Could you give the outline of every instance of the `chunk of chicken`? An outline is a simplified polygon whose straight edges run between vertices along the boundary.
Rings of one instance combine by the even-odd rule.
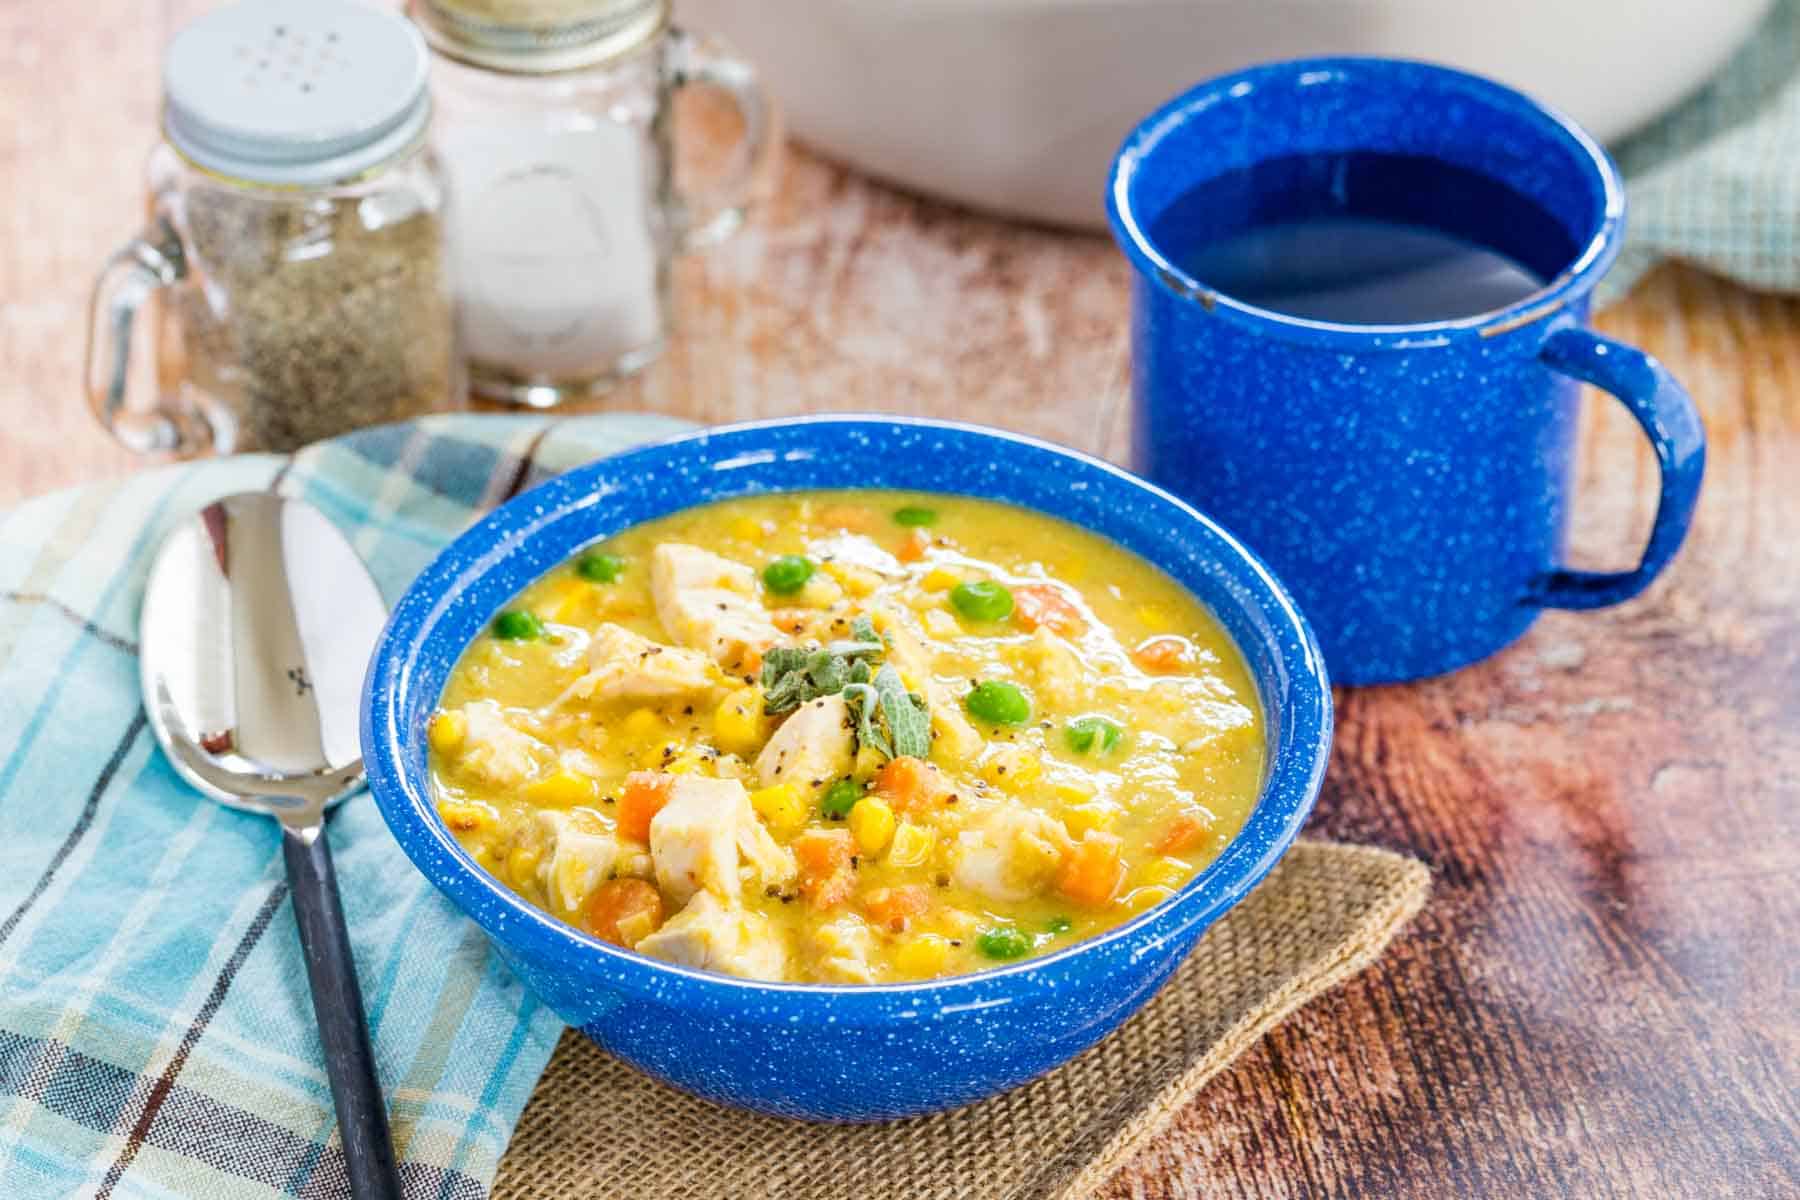
[[[478,700],[463,706],[461,711],[466,723],[466,731],[459,754],[459,764],[494,785],[517,786],[532,778],[551,756],[550,747],[509,722],[496,700]]]
[[[846,914],[813,929],[807,940],[807,949],[813,956],[815,968],[820,978],[827,981],[849,983],[874,983],[877,977],[870,960],[876,949],[875,933],[865,920],[856,914]]]
[[[684,908],[655,932],[644,937],[635,947],[638,952],[674,963],[751,979],[775,981],[786,977],[788,951],[781,934],[766,917],[720,901],[711,891],[700,891]]]
[[[958,834],[953,875],[958,885],[1000,901],[1018,902],[1044,891],[1051,883],[1072,843],[1062,823],[1036,810],[1006,807],[992,812],[975,827]]]
[[[981,736],[963,714],[960,702],[932,675],[930,658],[925,648],[903,619],[888,609],[883,631],[888,644],[888,660],[901,675],[907,686],[925,696],[933,732],[938,742],[951,758],[964,759],[977,755],[984,743]]]
[[[559,705],[570,698],[601,700],[658,701],[706,692],[718,681],[711,659],[697,651],[664,645],[647,639],[613,623],[602,624],[590,639],[587,651],[588,672],[575,681],[555,703]]]
[[[703,652],[730,670],[748,670],[769,647],[781,640],[781,634],[756,598],[756,574],[748,567],[694,546],[678,543],[659,544],[651,554],[651,589],[658,618],[673,640]]]
[[[578,915],[592,891],[613,874],[619,859],[619,844],[611,834],[583,827],[578,820],[563,812],[540,810],[535,815],[538,837],[553,849],[540,859],[539,878],[553,911],[565,916]]]
[[[756,758],[755,767],[762,787],[787,782],[804,787],[821,786],[849,772],[854,759],[854,736],[848,704],[841,693],[817,698],[800,706],[779,726]]]
[[[798,871],[792,853],[775,842],[754,814],[747,792],[739,781],[678,775],[670,789],[669,800],[650,821],[650,849],[657,880],[664,893],[676,903],[685,903],[702,889],[734,903],[741,898],[740,855],[755,877],[777,886],[791,881]]]

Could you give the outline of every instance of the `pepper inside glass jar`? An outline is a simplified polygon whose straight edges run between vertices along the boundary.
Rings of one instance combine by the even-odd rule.
[[[286,451],[355,428],[413,417],[445,406],[459,388],[452,339],[453,317],[439,214],[441,189],[422,160],[364,186],[288,193],[201,179],[185,189],[185,244],[193,285],[174,291],[166,314],[186,340],[191,384],[202,396],[221,449]]]
[[[176,452],[288,451],[353,429],[461,406],[463,386],[442,217],[446,185],[427,142],[426,48],[416,30],[396,13],[346,0],[257,0],[208,12],[175,38],[164,61],[164,140],[149,157],[150,226],[109,263],[96,289],[88,375],[89,396],[102,422],[134,450]],[[147,405],[128,396],[130,328],[142,301],[155,295],[160,349],[181,352],[160,364],[164,393]]]

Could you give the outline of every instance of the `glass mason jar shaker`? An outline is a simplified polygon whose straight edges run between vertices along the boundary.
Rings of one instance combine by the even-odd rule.
[[[720,239],[736,228],[771,141],[768,109],[751,68],[707,41],[669,27],[669,0],[411,0],[410,11],[434,49],[433,84],[439,110],[433,138],[450,180],[448,235],[455,268],[461,339],[473,392],[486,399],[541,408],[594,394],[653,361],[664,347],[671,317],[670,268],[674,254]],[[674,90],[696,83],[721,89],[741,112],[744,128],[730,163],[703,193],[682,195],[674,189],[670,106]]]
[[[354,428],[461,405],[463,388],[442,219],[444,184],[425,139],[429,120],[428,53],[418,32],[398,13],[349,0],[245,0],[199,17],[172,40],[164,62],[164,140],[149,156],[149,227],[115,254],[98,277],[91,313],[86,388],[96,416],[127,446],[140,452],[283,451]],[[137,401],[130,393],[132,328],[141,307],[156,297],[159,397]]]

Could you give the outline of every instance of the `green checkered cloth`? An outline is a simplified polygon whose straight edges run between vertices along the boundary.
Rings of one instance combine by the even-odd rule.
[[[1653,264],[1668,257],[1690,262],[1759,290],[1800,291],[1800,0],[1782,0],[1739,52],[1699,93],[1646,129],[1611,149],[1628,180],[1628,237],[1620,260],[1603,285],[1598,299],[1602,304],[1619,297]]]
[[[252,455],[146,472],[121,481],[53,494],[0,516],[0,1200],[237,1200],[347,1196],[344,1169],[274,822],[205,800],[181,783],[154,744],[141,706],[134,644],[142,582],[161,535],[215,497],[267,487],[312,501],[351,536],[390,601],[472,516],[550,474],[686,427],[659,417],[461,417],[367,430],[287,458]],[[502,965],[481,934],[413,870],[365,796],[337,808],[328,827],[408,1200],[480,1200],[562,1028]]]

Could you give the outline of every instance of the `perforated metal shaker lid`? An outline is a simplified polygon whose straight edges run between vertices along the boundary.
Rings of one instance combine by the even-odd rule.
[[[424,132],[430,109],[426,86],[428,54],[418,31],[397,12],[352,0],[245,0],[207,13],[177,33],[164,59],[164,132],[172,144],[195,163],[221,174],[267,184],[315,185],[347,180],[381,165],[414,144]]]
[[[495,70],[532,74],[558,72],[591,66],[632,51],[662,30],[669,21],[670,0],[410,0],[409,10],[435,50],[454,58]]]

